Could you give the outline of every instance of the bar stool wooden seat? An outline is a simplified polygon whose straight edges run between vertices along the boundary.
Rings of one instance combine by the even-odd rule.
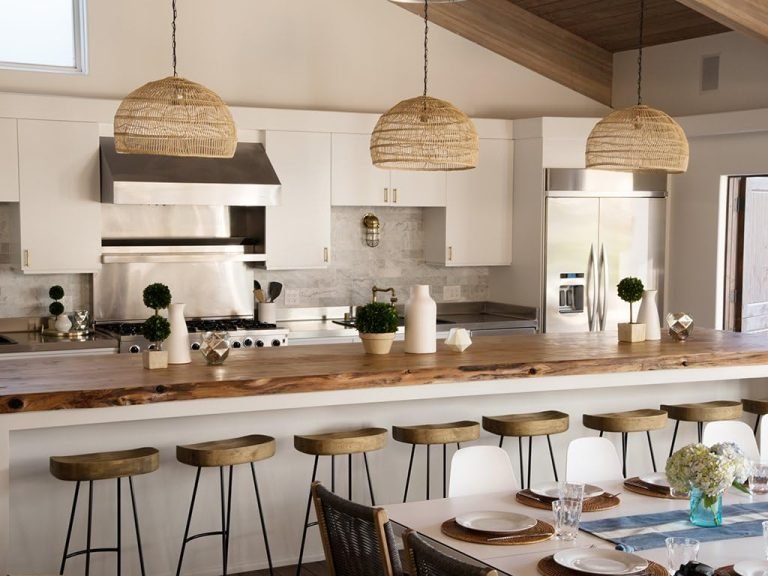
[[[551,410],[531,413],[523,413],[494,416],[483,416],[482,421],[483,429],[500,436],[499,447],[503,447],[504,437],[517,437],[518,441],[520,476],[521,487],[526,488],[523,460],[523,438],[528,437],[528,460],[527,487],[530,488],[531,478],[532,448],[532,440],[534,436],[546,436],[555,480],[559,480],[550,437],[551,435],[567,431],[569,427],[569,415],[559,411]]]
[[[754,426],[754,434],[757,435],[757,431],[761,420],[761,416],[768,414],[768,399],[742,399],[743,411],[756,415],[756,418]]]
[[[66,562],[70,557],[86,554],[85,571],[86,576],[90,574],[90,558],[92,553],[113,552],[117,554],[117,570],[119,575],[121,564],[121,478],[128,477],[141,574],[145,576],[145,569],[133,482],[133,476],[151,473],[159,468],[159,454],[157,449],[150,447],[144,447],[136,449],[65,456],[51,456],[49,462],[49,468],[52,475],[61,480],[76,482],[74,495],[62,559],[60,566],[60,574],[64,573]],[[92,548],[93,481],[116,479],[117,493],[117,519],[116,546]],[[79,493],[80,483],[85,481],[89,483],[87,522],[86,548],[69,553],[69,548]]]
[[[676,421],[669,455],[673,454],[680,421],[697,422],[698,442],[702,442],[703,426],[705,422],[725,420],[732,420],[740,418],[743,412],[742,403],[738,401],[711,401],[700,403],[690,403],[674,405],[661,405],[660,408],[668,413],[669,418]]]
[[[600,431],[600,438],[606,432],[615,432],[621,434],[622,446],[622,472],[625,478],[627,475],[626,462],[629,432],[645,432],[647,437],[648,445],[654,472],[657,470],[650,431],[662,429],[666,426],[668,418],[667,412],[663,410],[649,409],[637,409],[637,410],[609,413],[583,415],[583,425],[588,428]]]
[[[387,437],[387,429],[374,427],[361,429],[310,435],[294,435],[294,448],[300,452],[315,456],[306,511],[297,569],[297,576],[301,573],[302,562],[308,528],[317,525],[317,521],[309,523],[309,518],[312,501],[311,485],[316,479],[319,460],[320,456],[331,456],[331,490],[335,492],[335,457],[347,455],[348,459],[348,499],[352,500],[353,491],[352,474],[352,454],[362,454],[368,483],[371,505],[375,507],[375,499],[366,452],[382,449],[386,445]]]
[[[408,493],[416,445],[426,445],[426,499],[430,500],[430,445],[443,445],[443,498],[447,497],[447,445],[455,443],[460,450],[460,442],[466,442],[479,439],[480,423],[473,421],[458,421],[448,423],[415,425],[411,426],[392,426],[392,432],[393,438],[400,442],[411,444],[411,451],[403,500],[406,503]]]
[[[264,435],[249,435],[241,437],[210,441],[188,445],[180,445],[176,447],[177,461],[197,468],[190,506],[176,572],[177,576],[180,575],[187,543],[198,538],[209,536],[222,536],[222,546],[223,576],[227,575],[228,554],[230,534],[232,499],[233,467],[242,464],[249,464],[253,483],[270,574],[273,570],[271,555],[254,463],[272,457],[275,453],[276,447],[275,438]],[[190,536],[189,532],[202,468],[219,467],[221,511],[221,530],[200,533]],[[225,489],[224,467],[229,467],[227,495],[225,499]]]

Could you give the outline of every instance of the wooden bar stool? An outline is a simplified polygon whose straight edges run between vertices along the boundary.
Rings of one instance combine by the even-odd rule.
[[[499,447],[503,447],[504,437],[517,437],[518,441],[520,474],[520,481],[522,489],[526,487],[523,460],[523,446],[522,442],[524,437],[528,437],[528,460],[527,487],[530,488],[531,476],[532,448],[532,437],[537,436],[546,436],[555,480],[558,480],[557,470],[551,443],[550,435],[565,432],[569,427],[569,415],[558,411],[541,411],[543,412],[513,414],[497,416],[483,416],[482,421],[483,429],[487,431],[500,436]]]
[[[210,536],[222,536],[222,545],[223,576],[227,574],[232,498],[233,467],[242,464],[249,464],[257,503],[270,574],[273,569],[269,544],[254,463],[271,457],[275,454],[276,446],[275,439],[265,435],[249,435],[241,437],[211,441],[188,445],[177,445],[176,450],[177,461],[197,468],[190,506],[176,573],[180,575],[185,551],[187,543],[198,538]],[[219,467],[219,475],[221,510],[221,530],[204,532],[189,536],[190,527],[202,468]],[[228,467],[228,487],[225,499],[225,488],[224,467]]]
[[[680,421],[697,422],[698,442],[702,443],[703,424],[707,422],[739,419],[742,414],[742,403],[738,401],[711,401],[700,403],[691,403],[675,405],[661,405],[660,408],[668,413],[669,418],[676,421],[669,456],[673,453]]]
[[[627,477],[626,462],[628,439],[628,434],[632,432],[645,432],[646,434],[652,463],[653,471],[657,471],[650,431],[662,429],[666,426],[668,417],[664,410],[648,409],[640,409],[628,411],[611,413],[595,414],[583,414],[583,425],[588,428],[600,431],[600,438],[606,432],[616,432],[621,433],[622,447],[622,476]]]
[[[362,453],[365,467],[371,501],[371,505],[375,507],[375,500],[367,458],[367,452],[380,449],[385,446],[387,438],[387,430],[382,428],[365,428],[356,430],[310,435],[294,435],[294,449],[307,454],[315,456],[310,486],[316,479],[318,464],[320,456],[331,456],[331,490],[335,492],[335,457],[348,455],[348,500],[352,500],[353,489],[352,480],[352,454]],[[301,573],[303,555],[308,528],[317,525],[317,521],[309,523],[309,518],[312,501],[312,493],[310,488],[297,568],[297,576]]]
[[[430,445],[443,445],[443,498],[447,497],[447,444],[457,443],[457,448],[460,448],[460,443],[479,439],[480,427],[479,422],[469,421],[459,421],[449,423],[406,426],[392,426],[392,432],[393,438],[400,442],[411,444],[411,451],[404,494],[403,501],[406,503],[416,446],[421,445],[426,445],[426,499],[430,500]]]
[[[92,553],[113,552],[117,553],[117,575],[121,574],[121,478],[128,478],[141,573],[145,576],[145,569],[132,476],[153,472],[159,468],[159,454],[156,448],[144,447],[137,449],[66,456],[51,456],[49,462],[49,468],[52,475],[61,480],[76,482],[74,495],[65,543],[65,547],[60,566],[60,574],[64,573],[67,558],[86,554],[85,575],[90,575],[90,558]],[[117,495],[117,535],[115,547],[92,548],[93,481],[108,479],[116,479]],[[70,553],[69,548],[79,493],[80,485],[84,480],[88,482],[88,502],[86,548]]]
[[[754,434],[757,435],[757,431],[761,420],[761,416],[768,414],[768,399],[742,399],[743,410],[756,415],[756,418],[754,426]]]

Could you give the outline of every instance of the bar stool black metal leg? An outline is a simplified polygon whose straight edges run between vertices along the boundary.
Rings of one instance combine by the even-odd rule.
[[[197,466],[197,469],[193,491],[184,534],[181,550],[177,567],[176,576],[180,576],[182,564],[189,533],[194,506],[201,472],[201,468]]]
[[[447,449],[447,445],[443,443],[443,498],[447,498],[447,477],[446,473]]]
[[[233,470],[233,466],[229,465],[229,476],[228,487],[227,502],[226,523],[226,527],[224,537],[225,537],[224,560],[224,569],[223,576],[226,576],[227,572],[228,558],[230,535],[231,518],[232,496]]]
[[[527,486],[530,490],[531,480],[531,474],[532,452],[532,436],[529,436],[528,457],[528,461],[527,482]]]
[[[331,455],[331,491],[335,493],[335,455]]]
[[[87,530],[86,557],[85,575],[89,576],[90,572],[91,537],[92,533],[92,516],[93,494],[93,481],[89,481],[88,507]]]
[[[270,549],[262,505],[256,476],[254,463],[252,461],[250,464],[252,474],[252,478],[255,491],[259,514],[265,548],[268,561],[270,576],[273,576],[273,568]]]
[[[68,554],[68,550],[70,542],[73,525],[80,488],[80,481],[77,481],[73,500],[65,543],[65,547],[60,566],[59,574],[63,575]]]
[[[626,466],[627,446],[628,440],[628,433],[622,431],[621,435],[622,447],[622,469],[623,477],[625,478],[627,477]]]
[[[427,443],[426,448],[427,453],[426,456],[426,500],[430,500],[430,445]]]
[[[117,576],[121,576],[121,479],[119,476],[116,480],[117,488],[116,501],[117,499],[117,540],[116,544],[117,562]]]
[[[352,474],[352,456],[351,452],[348,456],[348,499],[352,502],[352,481],[353,483]]]
[[[226,576],[226,529],[225,506],[226,504],[225,499],[224,476],[223,467],[219,467],[220,485],[220,514],[221,526],[222,548],[223,576]]]
[[[503,436],[500,436],[499,444],[499,448],[502,448],[503,446],[504,438],[506,438],[502,435]]]
[[[646,431],[650,454],[652,462],[652,467],[654,472],[657,472],[657,469],[655,459],[652,442],[650,434],[650,431]]]
[[[518,437],[519,461],[520,473],[520,477],[521,487],[525,489],[524,482],[524,477],[525,479],[524,473],[523,458],[522,437]]]
[[[600,431],[599,437],[602,438],[604,436],[604,432],[605,431],[601,430]]]
[[[553,450],[551,442],[550,435],[546,435],[549,450],[555,481],[559,481],[556,466]]]
[[[376,506],[370,473],[367,458],[367,453],[363,452],[363,456],[364,462],[368,483],[370,494],[372,506]]]
[[[698,442],[700,443],[702,442],[703,432],[703,422],[697,422]]]
[[[416,445],[412,444],[406,482],[403,500],[404,504],[407,500],[407,497],[411,475]]]
[[[759,413],[756,417],[754,428],[754,430],[753,431],[755,436],[757,436],[758,427],[760,423],[760,420],[761,416]]]
[[[142,576],[146,575],[145,567],[142,544],[141,540],[138,517],[133,484],[132,476],[128,476],[133,515],[134,519],[134,525],[140,562],[140,568]]]
[[[303,554],[306,541],[307,530],[309,526],[309,518],[312,501],[312,497],[311,488],[310,489],[305,517],[304,526],[300,549],[300,553],[298,561],[296,574],[299,576],[301,572]],[[315,482],[319,458],[319,456],[315,456],[311,483]]]
[[[673,434],[673,437],[669,453],[669,456],[673,455],[678,429],[680,422],[679,420],[676,420],[675,426]]]

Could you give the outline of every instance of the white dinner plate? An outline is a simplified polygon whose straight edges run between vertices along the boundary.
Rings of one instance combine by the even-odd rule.
[[[734,564],[733,569],[739,576],[768,576],[768,561],[742,561]]]
[[[648,474],[639,476],[639,480],[648,484],[666,488],[671,487],[667,479],[666,474],[662,473],[652,473]]]
[[[530,488],[530,491],[537,495],[557,499],[559,498],[558,484],[555,482],[543,484]],[[584,489],[584,498],[587,499],[602,495],[605,491],[597,486],[589,484],[585,484]]]
[[[628,575],[643,571],[648,567],[648,561],[641,557],[630,553],[608,549],[584,548],[578,548],[559,551],[553,555],[554,561],[564,567],[581,572],[610,575]]]
[[[457,516],[455,520],[457,524],[465,528],[481,532],[510,533],[522,531],[534,527],[537,523],[536,519],[526,515],[512,512],[494,511],[478,511],[464,514]]]

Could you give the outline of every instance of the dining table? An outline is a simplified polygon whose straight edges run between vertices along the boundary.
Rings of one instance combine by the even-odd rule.
[[[549,510],[524,505],[525,498],[516,499],[517,489],[508,491],[384,505],[389,518],[397,527],[411,529],[450,549],[458,556],[495,568],[501,573],[517,576],[541,576],[537,566],[541,559],[564,550],[583,548],[610,550],[616,549],[617,544],[580,529],[575,540],[565,541],[552,537],[541,542],[522,544],[512,537],[503,545],[471,542],[457,539],[442,532],[441,524],[457,516],[484,511],[511,512],[526,515],[553,525],[553,513]],[[596,520],[633,517],[639,515],[688,510],[689,500],[654,497],[626,490],[622,480],[598,483],[606,493],[618,495],[619,505],[602,511],[581,512],[582,526]],[[745,561],[766,561],[766,549],[762,534],[755,536],[701,542],[697,560],[717,569]],[[726,512],[729,505],[740,504],[753,505],[763,510],[754,514],[755,518],[768,520],[768,495],[749,495],[732,488],[723,493],[723,501]],[[660,546],[632,552],[667,569],[667,551],[662,539]],[[727,512],[723,518],[723,526],[729,525]],[[716,529],[700,528],[695,531]]]

